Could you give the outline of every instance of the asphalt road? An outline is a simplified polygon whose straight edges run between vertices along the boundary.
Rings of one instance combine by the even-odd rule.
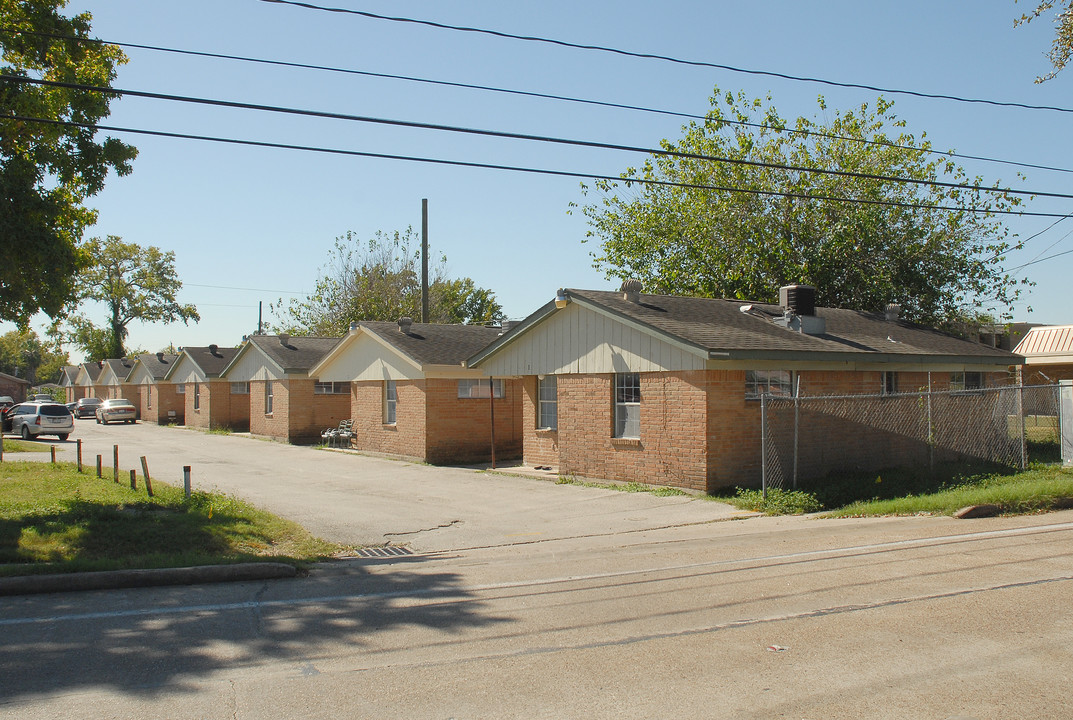
[[[1073,513],[964,521],[942,518],[843,520],[756,518],[735,522],[664,523],[659,502],[623,513],[594,495],[595,516],[557,525],[538,536],[444,548],[442,532],[416,533],[411,555],[355,559],[318,567],[307,579],[8,598],[0,600],[0,718],[564,718],[651,718],[655,717],[832,719],[1069,718],[1073,657]],[[588,503],[589,489],[424,467],[413,483],[430,483],[446,497],[453,477],[477,482],[486,491],[499,481],[532,484],[565,498],[559,507]],[[610,532],[591,532],[600,514],[612,516]],[[503,521],[495,533],[517,524]]]

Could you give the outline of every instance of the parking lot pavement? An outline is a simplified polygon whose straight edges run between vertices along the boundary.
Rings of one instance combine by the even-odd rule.
[[[103,426],[81,419],[67,442],[38,441],[58,447],[58,460],[75,462],[78,438],[82,440],[83,462],[91,473],[100,454],[106,479],[112,476],[113,448],[119,448],[121,478],[140,467],[140,458],[145,455],[153,480],[182,485],[182,467],[190,465],[193,487],[236,495],[300,524],[323,539],[351,545],[399,545],[425,552],[534,543],[557,539],[606,535],[720,521],[749,515],[730,506],[690,496],[656,497],[650,494],[557,484],[549,480],[462,468],[440,467],[376,457],[288,445],[240,436],[210,434],[190,429],[147,424]],[[49,453],[6,454],[6,460],[50,461]]]

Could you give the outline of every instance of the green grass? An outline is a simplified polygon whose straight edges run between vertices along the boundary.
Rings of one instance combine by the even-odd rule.
[[[556,484],[562,484],[614,490],[622,492],[635,493],[639,492],[648,493],[658,497],[679,496],[689,495],[689,493],[677,488],[652,485],[637,482],[617,483],[604,483],[580,481],[571,476],[561,476],[557,479]]]
[[[118,569],[177,567],[255,561],[287,562],[298,567],[329,557],[342,548],[316,538],[296,524],[223,494],[196,492],[187,501],[181,489],[153,480],[154,498],[147,496],[142,477],[138,478],[139,490],[131,490],[129,485],[96,478],[94,473],[79,474],[75,465],[7,462],[0,465],[0,575],[12,575]]]
[[[1073,470],[1056,465],[1034,464],[1024,471],[983,464],[951,463],[936,467],[934,473],[925,468],[902,468],[878,474],[839,474],[802,483],[797,491],[770,489],[766,502],[758,489],[738,489],[736,495],[712,498],[745,509],[774,514],[791,514],[824,510],[832,517],[929,514],[948,515],[969,505],[992,504],[999,506],[1004,514],[1025,514],[1069,506],[1069,499],[1073,497]]]
[[[6,456],[7,453],[30,452],[49,452],[49,444],[46,443],[8,439],[4,439],[3,444],[3,449]]]

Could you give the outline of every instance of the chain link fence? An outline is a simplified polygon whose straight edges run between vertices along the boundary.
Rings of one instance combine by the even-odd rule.
[[[761,398],[763,488],[796,488],[799,480],[821,477],[837,472],[857,472],[909,466],[932,468],[938,463],[969,459],[1022,468],[1033,462],[1056,462],[1060,460],[1059,385],[1035,385],[953,391],[866,395],[791,397],[766,395]]]

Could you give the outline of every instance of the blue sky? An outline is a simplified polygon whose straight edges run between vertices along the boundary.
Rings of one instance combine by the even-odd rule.
[[[127,241],[174,251],[184,288],[179,299],[198,305],[202,319],[197,325],[132,325],[129,345],[152,351],[167,345],[234,345],[256,328],[258,305],[311,290],[337,235],[420,228],[422,197],[429,200],[432,251],[447,254],[449,271],[493,290],[510,318],[525,317],[563,286],[602,289],[618,286],[593,268],[583,215],[568,213],[570,203],[584,201],[576,179],[123,135],[141,151],[128,178],[111,177],[103,193],[90,200],[100,219],[88,236],[119,235]],[[322,4],[845,82],[952,95],[1073,108],[1073,69],[1040,86],[1032,81],[1045,71],[1052,28],[1046,21],[1015,29],[1012,20],[1029,7],[1006,0],[865,2],[854,1],[660,2],[467,2],[323,0]],[[102,39],[481,84],[703,114],[714,86],[770,98],[784,117],[815,116],[820,93],[835,110],[875,101],[876,93],[599,53],[322,12],[253,0],[71,0],[67,12],[92,11],[94,34]],[[115,86],[123,88],[652,147],[681,133],[681,118],[355,76],[129,49]],[[109,125],[613,175],[641,161],[640,155],[442,133],[128,98],[114,103]],[[912,133],[926,132],[937,149],[1072,169],[1067,113],[1004,108],[887,94]],[[1025,268],[1037,285],[1014,313],[1015,319],[1058,324],[1073,322],[1066,291],[1073,254]],[[1027,169],[1022,181],[1010,165],[962,161],[969,173],[1016,187],[1071,194],[1073,174]],[[1073,248],[1073,219],[1059,224],[1010,257],[1009,266]],[[1023,238],[1045,229],[1053,218],[1010,218],[1008,227]],[[1073,213],[1073,201],[1039,199],[1028,210]]]

